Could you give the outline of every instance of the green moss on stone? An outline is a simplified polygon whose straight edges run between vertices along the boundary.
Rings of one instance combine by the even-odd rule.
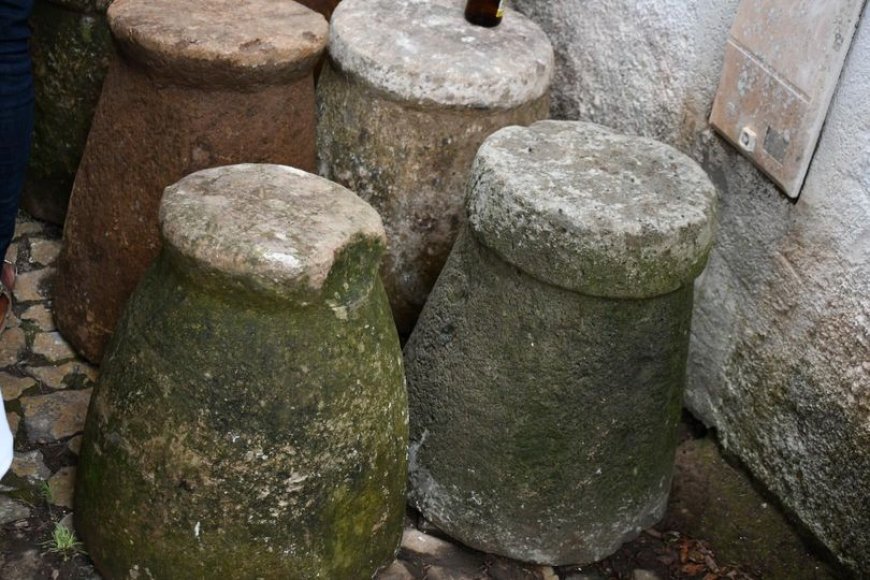
[[[31,159],[23,202],[25,208],[34,216],[56,223],[63,222],[72,185],[83,151],[113,49],[111,36],[104,13],[87,14],[63,8],[45,0],[38,0],[35,6],[32,21],[33,28],[32,47],[36,102],[34,138]]]
[[[148,274],[130,303],[104,360],[101,379],[93,399],[82,449],[76,513],[78,527],[95,562],[109,577],[125,577],[136,567],[157,577],[213,578],[218,576],[278,578],[366,578],[393,558],[401,533],[406,472],[407,416],[401,357],[384,292],[369,263],[367,276],[348,278],[364,249],[355,247],[339,257],[320,299],[306,304],[254,299],[241,290],[228,294],[195,284],[164,254]]]
[[[479,244],[467,230],[461,235],[405,349],[411,412],[411,500],[433,523],[471,546],[515,558],[553,564],[583,563],[600,559],[662,515],[670,483],[684,381],[693,288],[646,300],[601,299],[564,290],[532,278]]]

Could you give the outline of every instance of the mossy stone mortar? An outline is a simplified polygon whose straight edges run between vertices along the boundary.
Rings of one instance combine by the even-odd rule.
[[[411,419],[410,452],[410,499],[423,515],[446,533],[475,548],[521,560],[553,565],[582,564],[602,559],[664,515],[670,485],[684,383],[693,298],[692,280],[709,251],[715,191],[694,163],[665,146],[639,138],[622,138],[589,124],[542,122],[527,128],[511,127],[497,132],[484,143],[475,162],[468,204],[469,218],[405,348]],[[686,220],[701,240],[687,245]],[[638,262],[658,275],[637,273]]]
[[[36,101],[34,137],[28,174],[21,205],[33,216],[56,224],[63,224],[76,171],[82,156],[92,120],[113,50],[112,40],[102,4],[52,2],[48,0],[37,0],[31,20],[33,31],[31,43]]]
[[[541,29],[527,18],[510,10],[497,30],[470,25],[463,17],[464,0],[343,0],[334,11],[330,29],[330,57],[318,84],[318,165],[320,174],[350,188],[372,204],[383,217],[390,245],[381,271],[400,333],[408,335],[446,259],[464,219],[463,205],[468,176],[476,150],[487,136],[506,125],[524,125],[549,117],[549,87],[555,66],[552,46]]]
[[[164,187],[200,169],[247,162],[289,165],[308,171],[315,170],[315,124],[313,68],[325,48],[328,27],[322,16],[294,2],[266,0],[193,0],[189,2],[118,0],[107,10],[111,28],[120,49],[112,59],[70,199],[64,230],[64,245],[59,259],[54,312],[58,328],[73,347],[90,362],[99,363],[125,303],[161,248],[156,216]]]
[[[400,541],[403,521],[407,439],[407,406],[399,344],[377,270],[386,240],[377,213],[349,191],[299,170],[275,165],[241,165],[198,172],[167,189],[161,213],[164,248],[130,301],[108,351],[87,417],[76,487],[76,526],[98,568],[108,578],[148,577],[163,578],[367,578],[392,561]]]

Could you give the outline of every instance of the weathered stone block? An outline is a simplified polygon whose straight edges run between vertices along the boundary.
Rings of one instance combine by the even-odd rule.
[[[377,270],[386,242],[378,214],[345,188],[287,166],[244,165],[201,171],[168,188],[160,211],[164,250],[131,299],[105,359],[88,417],[81,453],[76,494],[76,524],[92,558],[107,578],[126,578],[134,572],[159,578],[368,578],[392,561],[402,533],[406,473],[407,405],[398,339]]]
[[[318,159],[319,173],[346,186],[371,203],[382,215],[391,245],[381,271],[400,334],[408,335],[448,255],[463,220],[462,206],[470,167],[478,147],[488,135],[505,126],[527,124],[548,117],[548,89],[554,66],[552,46],[540,29],[520,14],[510,12],[497,30],[471,26],[463,17],[464,0],[436,0],[429,2],[382,0],[343,0],[333,15],[330,36],[330,58],[318,85]]]
[[[33,35],[31,42],[36,103],[35,123],[31,159],[21,205],[34,217],[58,224],[64,221],[75,174],[83,153],[89,130],[113,49],[111,37],[104,12],[106,7],[70,5],[46,0],[37,0],[32,17]]]
[[[412,503],[439,528],[476,548],[519,559],[551,564],[577,564],[601,559],[663,515],[669,490],[684,381],[694,278],[703,268],[711,245],[716,192],[702,170],[688,158],[666,145],[647,139],[621,136],[592,124],[548,121],[500,130],[483,144],[475,161],[467,207],[469,219],[407,345],[406,360],[411,411],[410,475]]]
[[[240,162],[273,162],[314,170],[314,96],[312,68],[325,47],[327,27],[323,17],[296,3],[253,0],[242,2],[197,0],[193,2],[119,0],[112,5],[107,15],[121,52],[110,67],[71,200],[59,265],[55,315],[58,328],[76,349],[93,363],[99,361],[125,302],[160,248],[156,215],[162,189],[185,175],[203,168]]]

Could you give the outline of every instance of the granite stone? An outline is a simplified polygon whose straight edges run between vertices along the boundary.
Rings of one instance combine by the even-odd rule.
[[[28,377],[18,377],[4,372],[0,372],[0,389],[2,392],[3,400],[8,402],[17,399],[23,392],[36,384],[34,380]]]
[[[51,472],[45,464],[42,453],[38,450],[34,450],[27,452],[15,453],[10,471],[17,476],[32,481],[45,481],[51,476]]]
[[[59,278],[54,297],[56,325],[75,349],[91,362],[98,363],[129,296],[159,252],[160,242],[157,221],[159,200],[164,188],[186,175],[205,168],[244,162],[270,162],[314,170],[314,88],[311,68],[325,47],[327,27],[323,17],[296,3],[265,0],[176,1],[143,2],[121,0],[109,9],[110,24],[123,52],[112,61],[78,173],[64,231],[64,246],[58,262]]]
[[[548,117],[548,87],[554,66],[552,49],[545,35],[524,17],[512,12],[500,28],[491,30],[473,26],[463,19],[461,0],[437,0],[432,2],[344,0],[334,12],[330,34],[330,58],[318,85],[318,173],[353,190],[377,209],[384,221],[390,245],[381,272],[400,334],[407,337],[446,259],[464,219],[463,204],[470,166],[478,147],[488,135],[507,125],[524,125]]]
[[[4,495],[0,495],[0,526],[13,522],[29,518],[31,511],[27,505],[21,502]]]
[[[603,559],[662,517],[667,503],[680,416],[693,298],[693,278],[706,261],[717,193],[698,166],[669,147],[641,138],[622,137],[585,122],[548,122],[499,130],[483,144],[475,161],[467,207],[469,218],[405,348],[411,419],[409,501],[438,528],[474,548],[520,560],[552,565],[583,564]]]
[[[189,176],[167,190],[160,215],[164,244],[161,254],[131,298],[103,362],[82,443],[76,491],[75,524],[99,570],[117,578],[145,568],[158,577],[368,578],[392,561],[399,544],[405,508],[407,406],[399,344],[377,269],[386,243],[378,215],[357,196],[338,185],[287,166],[247,164],[206,170]]]
[[[91,389],[72,391],[61,391],[47,395],[23,396],[20,400],[24,415],[24,422],[29,442],[38,444],[52,443],[82,432],[89,401],[91,396]]]

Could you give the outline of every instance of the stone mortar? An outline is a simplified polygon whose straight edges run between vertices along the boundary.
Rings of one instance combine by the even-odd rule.
[[[463,205],[471,163],[478,147],[489,134],[507,125],[525,125],[548,116],[549,99],[546,88],[553,71],[552,50],[545,36],[518,14],[510,13],[496,31],[473,26],[464,21],[460,0],[376,2],[343,1],[335,11],[331,33],[331,57],[318,86],[318,164],[320,174],[345,185],[371,203],[384,218],[390,246],[382,272],[400,334],[407,337],[445,261],[464,218]]]
[[[478,549],[546,565],[582,564],[602,559],[662,516],[667,501],[684,385],[694,282],[711,248],[716,191],[697,164],[668,147],[647,139],[624,137],[592,124],[544,121],[530,127],[506,127],[485,140],[475,161],[468,203],[469,220],[437,282],[405,349],[411,413],[410,499],[426,518],[449,534]]]
[[[243,76],[236,78],[232,87],[222,87],[219,83],[198,87],[168,82],[166,74],[153,72],[119,53],[111,65],[93,123],[69,207],[55,296],[57,325],[67,339],[90,361],[98,362],[121,313],[123,305],[158,252],[160,244],[157,223],[158,204],[164,188],[184,176],[201,169],[242,162],[276,163],[314,170],[314,91],[312,74],[281,84],[245,85]],[[215,71],[220,71],[226,64],[219,60],[211,63]],[[313,13],[315,30],[322,25],[322,17]],[[306,51],[298,56],[306,63],[312,64]],[[230,72],[215,72],[217,78],[225,78]],[[178,38],[188,38],[192,31],[183,31]],[[295,69],[300,63],[293,61],[286,68]]]
[[[170,189],[162,213],[166,246],[128,305],[104,363],[88,414],[77,479],[75,521],[91,557],[105,577],[264,578],[368,578],[393,560],[402,534],[407,448],[407,406],[399,345],[377,269],[385,238],[376,214],[352,193],[322,179],[280,166],[242,165],[196,173]]]

